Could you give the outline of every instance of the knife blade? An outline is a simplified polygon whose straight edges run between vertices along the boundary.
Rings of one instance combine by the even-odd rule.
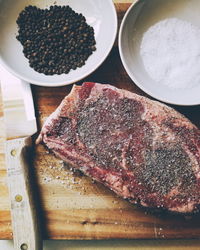
[[[34,111],[34,107],[30,84],[22,81],[13,76],[2,67],[0,67],[0,79],[3,105],[4,119],[6,135],[5,149],[6,155],[7,179],[11,204],[11,213],[14,244],[15,249],[26,249],[37,250],[42,249],[42,244],[38,220],[34,204],[33,197],[29,181],[30,180],[29,167],[30,163],[27,154],[32,144],[31,134],[32,136],[37,130],[37,125]]]
[[[3,100],[4,118],[6,128],[6,135],[7,139],[10,139],[20,137],[24,137],[33,135],[37,130],[36,118],[35,117],[33,101],[31,90],[29,84],[20,80],[6,72],[2,70],[1,73],[2,96]]]

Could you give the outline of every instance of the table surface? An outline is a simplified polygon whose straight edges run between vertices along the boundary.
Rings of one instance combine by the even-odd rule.
[[[139,250],[200,250],[200,240],[104,240],[94,241],[96,240],[88,241],[89,240],[84,241],[76,240],[78,241],[72,240],[48,240],[43,242],[44,250],[102,250],[100,249],[107,250],[132,250],[130,249]],[[14,250],[13,246],[13,242],[10,240],[4,241],[6,240],[0,240],[0,250]]]

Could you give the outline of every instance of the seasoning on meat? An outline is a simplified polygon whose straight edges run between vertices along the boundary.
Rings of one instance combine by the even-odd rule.
[[[77,169],[108,187],[120,196],[128,200],[133,203],[137,203],[145,207],[162,208],[172,211],[186,213],[197,211],[200,204],[200,131],[187,119],[171,108],[165,105],[160,103],[124,90],[121,90],[109,85],[103,85],[96,83],[85,83],[81,86],[74,86],[72,91],[63,101],[55,112],[46,121],[41,131],[38,142],[43,141],[49,149],[53,151],[57,156]]]

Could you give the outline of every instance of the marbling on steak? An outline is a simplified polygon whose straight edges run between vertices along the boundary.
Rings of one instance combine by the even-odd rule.
[[[162,208],[176,212],[188,213],[197,210],[200,203],[200,131],[187,119],[171,108],[160,103],[124,90],[116,88],[112,86],[86,82],[81,86],[74,86],[71,92],[62,102],[55,112],[46,121],[41,131],[38,142],[42,141],[60,158],[82,172],[108,187],[120,196],[128,200],[132,203],[137,203],[145,207]]]

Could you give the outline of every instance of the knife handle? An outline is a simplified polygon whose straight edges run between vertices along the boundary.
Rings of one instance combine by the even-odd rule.
[[[36,214],[36,209],[34,205],[32,191],[31,193],[28,159],[28,149],[32,144],[32,140],[30,136],[26,138],[20,138],[6,141],[6,154],[7,176],[9,190],[11,203],[11,210],[12,224],[14,243],[15,250],[38,250],[42,249],[42,240],[39,228],[38,217]]]

